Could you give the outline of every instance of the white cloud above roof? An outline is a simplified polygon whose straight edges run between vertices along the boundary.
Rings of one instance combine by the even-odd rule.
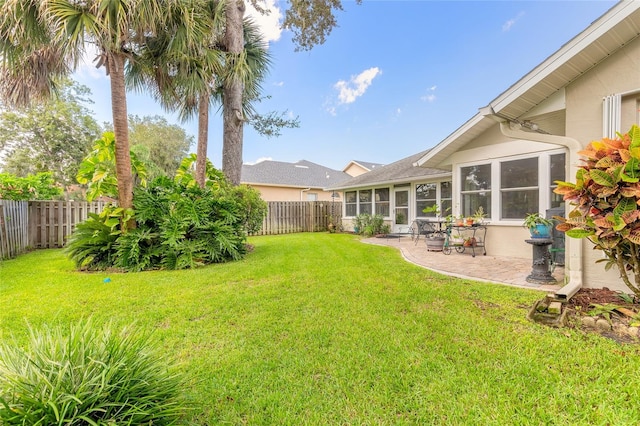
[[[340,80],[333,87],[338,90],[338,96],[339,104],[351,104],[359,97],[363,95],[371,85],[375,77],[383,73],[378,67],[373,67],[363,71],[359,75],[351,76],[350,81]]]
[[[508,32],[515,24],[519,19],[523,17],[525,13],[522,11],[518,13],[516,17],[510,19],[503,24],[502,31],[504,32]]]

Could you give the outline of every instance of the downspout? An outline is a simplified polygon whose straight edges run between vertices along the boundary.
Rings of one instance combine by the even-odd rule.
[[[309,187],[310,188],[302,189],[300,192],[300,201],[304,201],[303,198],[304,192],[310,191],[311,188]]]
[[[500,127],[501,133],[505,136],[514,139],[529,140],[562,146],[568,149],[569,153],[569,176],[575,176],[577,171],[580,158],[578,152],[583,148],[579,141],[573,138],[562,136],[523,131],[511,129],[508,121],[500,121]],[[556,299],[564,300],[569,300],[583,285],[582,279],[583,271],[583,244],[581,239],[569,238],[564,241],[568,248],[569,259],[568,264],[568,281],[562,288],[555,292]],[[568,212],[569,211],[565,211],[565,216]]]

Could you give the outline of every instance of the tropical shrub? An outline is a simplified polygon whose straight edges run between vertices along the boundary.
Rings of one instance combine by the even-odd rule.
[[[18,177],[14,175],[6,173],[0,173],[0,199],[14,200],[18,201],[31,200],[49,200],[58,198],[62,193],[62,189],[56,185],[50,172],[38,173],[34,175],[28,175],[25,177]]]
[[[101,137],[94,142],[93,149],[83,160],[79,167],[76,179],[80,184],[88,186],[87,195],[87,200],[90,201],[102,196],[106,196],[115,199],[118,197],[117,180],[115,169],[115,136],[113,132],[104,132]],[[142,185],[146,185],[146,178],[147,174],[145,165],[139,160],[134,152],[130,152],[131,161],[131,165],[134,175],[134,182],[138,183]]]
[[[593,141],[579,153],[583,158],[583,162],[576,174],[576,183],[560,182],[554,192],[562,195],[573,207],[567,218],[556,218],[562,222],[556,227],[570,238],[586,238],[594,244],[594,249],[603,251],[605,258],[597,262],[604,262],[607,270],[617,267],[624,282],[635,294],[640,296],[640,211],[638,207],[640,203],[640,128],[634,124],[628,133],[618,135],[616,139],[603,138],[599,141]]]
[[[74,262],[77,268],[89,270],[102,270],[114,266],[116,259],[116,242],[122,234],[120,225],[122,221],[129,221],[134,211],[126,210],[108,204],[100,214],[88,213],[88,219],[76,225],[74,232],[69,238],[66,249],[69,256]]]
[[[158,177],[146,187],[138,186],[134,191],[133,211],[127,212],[110,207],[100,215],[93,215],[78,227],[70,239],[67,250],[77,267],[93,270],[114,267],[129,271],[138,271],[161,268],[170,269],[182,269],[239,259],[246,254],[247,228],[258,229],[263,217],[258,213],[264,202],[255,196],[255,191],[231,187],[223,177],[219,184],[201,188],[180,177],[173,180],[166,177]],[[122,215],[135,212],[136,228],[123,232],[118,225],[132,217]]]
[[[178,397],[182,381],[179,375],[171,371],[165,360],[165,355],[149,335],[132,329],[126,329],[117,334],[108,326],[98,330],[91,321],[82,321],[77,324],[66,327],[47,327],[42,330],[30,329],[30,340],[27,347],[23,348],[14,343],[0,342],[0,423],[4,425],[70,425],[145,424],[162,425],[175,424],[181,419],[183,404]]]
[[[374,215],[371,215],[367,213],[360,213],[354,220],[354,229],[357,228],[358,229],[358,233],[368,237],[370,236],[382,234],[388,234],[390,231],[390,226],[384,223],[384,219],[382,215],[378,214]]]

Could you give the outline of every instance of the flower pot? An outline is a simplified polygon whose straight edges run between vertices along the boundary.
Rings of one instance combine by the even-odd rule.
[[[532,238],[550,238],[551,236],[551,226],[542,224],[538,224],[534,227],[529,227],[530,233]]]
[[[435,236],[434,237],[430,237],[425,239],[426,240],[427,250],[430,251],[442,251],[443,249],[444,244],[445,240],[445,237]]]

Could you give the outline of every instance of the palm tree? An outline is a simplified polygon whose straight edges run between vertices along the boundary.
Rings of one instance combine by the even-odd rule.
[[[224,81],[231,76],[238,76],[244,88],[242,107],[243,116],[249,116],[254,112],[252,102],[258,98],[261,89],[260,85],[270,65],[270,58],[257,25],[248,19],[244,21],[245,47],[240,61],[230,61],[224,49],[221,36],[224,32],[224,2],[208,1],[203,10],[191,12],[193,26],[197,26],[202,36],[200,43],[185,44],[174,39],[183,37],[187,30],[177,27],[158,35],[153,42],[149,42],[141,55],[145,59],[137,62],[128,72],[128,83],[138,90],[146,90],[153,87],[152,94],[168,110],[178,111],[181,119],[185,121],[198,115],[198,137],[196,171],[196,182],[203,188],[205,184],[206,161],[208,140],[209,108],[215,102],[222,103]]]
[[[0,48],[3,100],[17,105],[30,101],[30,96],[45,96],[55,89],[56,78],[68,74],[77,68],[87,43],[94,44],[98,51],[97,66],[103,67],[110,79],[113,124],[116,141],[116,173],[118,181],[118,201],[120,207],[131,208],[133,199],[133,183],[129,148],[125,83],[125,66],[135,60],[136,51],[144,44],[148,35],[156,33],[165,26],[165,22],[173,5],[180,4],[180,0],[83,0],[5,0],[0,2]]]

